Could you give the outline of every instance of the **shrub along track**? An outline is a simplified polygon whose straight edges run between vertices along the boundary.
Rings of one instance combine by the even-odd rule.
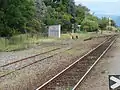
[[[79,59],[65,69],[59,73],[51,79],[36,89],[37,90],[75,90],[77,87],[85,77],[95,65],[100,59],[107,51],[115,41],[116,39],[116,35],[112,36],[111,37],[100,44],[95,48],[90,51]]]

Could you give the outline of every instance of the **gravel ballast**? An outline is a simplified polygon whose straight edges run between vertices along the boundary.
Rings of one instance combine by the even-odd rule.
[[[119,70],[120,66],[120,35],[119,37],[113,45],[108,51],[104,57],[100,60],[92,70],[82,82],[77,89],[78,90],[109,90],[109,78],[108,80],[109,75],[120,75],[120,68]],[[117,90],[116,88],[115,90]]]
[[[88,51],[99,44],[101,42],[105,40],[104,36],[103,38],[96,38],[91,40],[85,41],[74,40],[70,43],[72,44],[68,44],[68,48],[70,46],[74,46],[74,48],[70,50],[66,51],[63,52],[48,59],[46,59],[42,61],[25,68],[12,74],[0,79],[0,90],[33,90],[40,85],[41,85],[48,80],[58,73],[73,62]]]

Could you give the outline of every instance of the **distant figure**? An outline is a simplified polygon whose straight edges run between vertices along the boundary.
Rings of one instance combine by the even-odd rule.
[[[77,40],[79,38],[77,34],[76,37]]]
[[[71,39],[74,39],[74,37],[70,32]]]
[[[72,34],[72,39],[74,39],[74,36]]]

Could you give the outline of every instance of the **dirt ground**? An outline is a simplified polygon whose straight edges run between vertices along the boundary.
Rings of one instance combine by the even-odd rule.
[[[93,69],[87,76],[85,80],[83,80],[83,81],[79,86],[77,90],[109,90],[109,81],[108,76],[111,75],[120,75],[120,35],[119,37],[116,41],[115,43],[111,48],[106,54],[98,63]]]

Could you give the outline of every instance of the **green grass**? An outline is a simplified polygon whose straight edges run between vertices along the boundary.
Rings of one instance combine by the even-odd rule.
[[[7,52],[12,51],[16,51],[26,49],[33,46],[38,45],[42,44],[40,43],[49,42],[56,42],[60,40],[71,39],[71,36],[68,32],[68,34],[63,34],[62,33],[61,38],[57,39],[59,38],[52,38],[44,37],[40,35],[35,35],[31,36],[30,34],[23,34],[14,36],[9,39],[9,40],[4,38],[0,38],[0,51],[3,52],[9,51]],[[95,35],[97,34],[89,33],[82,32],[80,33],[74,33],[73,36],[74,36],[78,35],[80,40],[87,38],[88,38]]]
[[[6,51],[4,52],[9,51],[7,52],[12,51],[14,51],[26,49],[32,46],[40,44],[44,42],[51,42],[56,40],[53,38],[49,38],[41,36],[37,35],[39,36],[36,35],[32,36],[29,34],[22,34],[20,35],[14,36],[9,39],[9,40],[4,38],[0,38],[0,50],[1,52]]]
[[[97,35],[96,33],[83,32],[79,32],[81,33],[76,33],[72,34],[75,38],[76,34],[79,38],[79,39],[83,39],[88,38],[92,36],[93,37]],[[69,34],[62,34],[60,39],[70,39],[71,37],[71,35]]]

